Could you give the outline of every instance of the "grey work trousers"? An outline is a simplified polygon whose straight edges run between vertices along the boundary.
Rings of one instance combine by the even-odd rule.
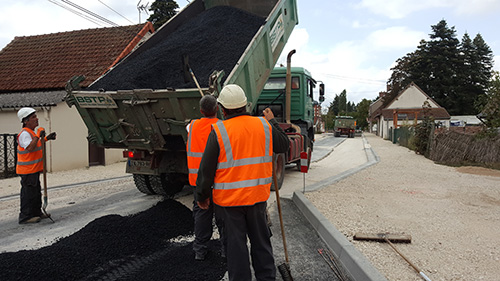
[[[20,175],[21,180],[20,203],[19,224],[33,217],[40,216],[42,213],[41,209],[42,205],[41,191],[40,176],[40,172],[35,173]]]
[[[224,251],[224,247],[223,224],[222,220],[214,211],[213,203],[211,201],[208,210],[201,209],[197,204],[196,200],[194,200],[193,205],[193,210],[194,228],[195,238],[193,242],[193,251],[196,253],[206,254],[208,250],[207,243],[211,239],[213,232],[213,218],[215,217],[216,224],[220,235],[219,239],[221,243],[221,251]]]
[[[252,206],[232,207],[223,207],[216,205],[215,207],[218,213],[220,213],[224,221],[224,233],[227,243],[227,264],[230,281],[252,281],[250,266],[249,253],[247,245],[247,236],[250,241],[250,254],[255,275],[256,280],[261,281],[268,281],[275,280],[276,276],[276,270],[270,237],[271,233],[267,221],[267,202],[261,202]]]

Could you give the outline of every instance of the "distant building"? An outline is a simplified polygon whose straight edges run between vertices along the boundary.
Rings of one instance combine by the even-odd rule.
[[[324,133],[326,129],[325,123],[323,119],[322,118],[322,111],[321,104],[316,101],[315,100],[313,104],[314,110],[314,127],[315,133]]]
[[[370,105],[370,128],[376,128],[376,134],[385,139],[389,138],[389,131],[402,125],[407,124],[415,124],[419,123],[427,116],[432,116],[435,121],[446,127],[450,127],[450,116],[446,110],[438,104],[429,96],[415,84],[412,82],[395,97],[387,106],[383,107],[382,96]]]

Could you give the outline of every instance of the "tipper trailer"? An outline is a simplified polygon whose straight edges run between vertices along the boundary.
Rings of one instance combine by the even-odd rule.
[[[86,89],[80,89],[78,85],[85,77],[75,76],[67,83],[67,105],[76,107],[89,131],[88,140],[105,148],[122,148],[127,159],[126,172],[132,173],[137,187],[142,193],[172,195],[180,191],[188,182],[188,171],[186,157],[187,124],[193,119],[201,118],[199,100],[203,94],[217,95],[225,84],[237,84],[245,90],[251,112],[294,27],[298,22],[296,0],[194,0],[118,64]]]

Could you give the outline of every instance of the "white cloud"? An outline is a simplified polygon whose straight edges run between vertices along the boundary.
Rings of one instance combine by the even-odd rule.
[[[459,15],[489,15],[500,12],[500,1],[496,0],[459,0],[453,1],[449,0],[448,2],[449,6],[454,8],[454,12]]]
[[[416,48],[421,40],[426,38],[428,36],[423,32],[411,30],[407,27],[401,26],[395,26],[384,29],[373,31],[368,37],[367,42],[368,45],[374,48],[386,50]]]
[[[363,0],[358,6],[358,8],[365,8],[376,14],[380,15],[385,16],[392,19],[399,19],[404,18],[408,15],[415,12],[431,8],[434,8],[446,6],[444,2],[448,2],[441,0],[428,0],[412,1],[390,0]]]
[[[496,0],[428,0],[412,1],[390,0],[362,0],[357,6],[357,8],[365,8],[376,14],[384,16],[393,19],[401,19],[413,13],[420,11],[439,8],[451,9],[455,14],[462,15],[480,15],[491,14],[500,10],[500,1]]]

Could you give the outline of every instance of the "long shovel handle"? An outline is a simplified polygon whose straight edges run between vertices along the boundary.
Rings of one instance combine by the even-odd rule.
[[[43,187],[44,209],[47,207],[47,148],[45,140],[45,136],[43,136],[41,137],[42,145],[42,152],[43,172]]]
[[[275,158],[274,153],[272,158],[273,164],[273,171],[272,173],[274,186],[275,188],[276,197],[278,209],[280,223],[282,236],[284,250],[286,263],[288,264],[289,260],[288,259],[288,253],[287,249],[286,240],[282,215],[282,211],[280,202],[279,189],[277,182],[277,179],[275,171]]]
[[[432,281],[415,265],[404,255],[398,250],[388,238],[384,236],[384,240],[409,264],[423,279],[427,281]]]
[[[45,136],[44,134],[41,138],[42,146],[42,150],[43,170],[43,200],[42,211],[53,223],[54,221],[51,217],[46,211],[47,206],[48,204],[47,185],[47,178],[46,173],[47,175],[46,162],[46,145]]]

